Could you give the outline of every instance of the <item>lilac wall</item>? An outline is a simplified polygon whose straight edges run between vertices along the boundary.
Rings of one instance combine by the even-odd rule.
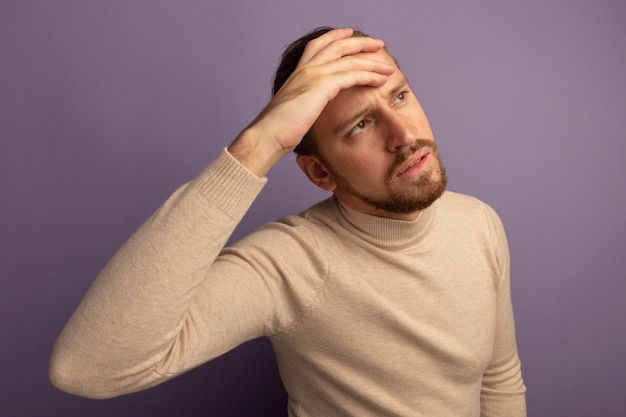
[[[344,1],[155,1],[5,0],[0,3],[0,309],[0,416],[283,415],[285,399],[267,342],[253,342],[166,385],[134,395],[106,401],[87,401],[55,391],[47,381],[47,362],[54,339],[96,274],[113,252],[177,185],[192,177],[255,116],[268,97],[270,76],[283,45],[317,25],[354,25],[383,38],[399,58],[431,120],[455,190],[476,195],[496,207],[507,226],[513,261],[513,289],[530,416],[619,416],[626,407],[626,243],[626,170],[622,167],[626,156],[626,7],[621,0],[453,1]],[[237,233],[237,237],[264,221],[301,210],[323,196],[301,177],[289,157],[270,172],[270,182]]]

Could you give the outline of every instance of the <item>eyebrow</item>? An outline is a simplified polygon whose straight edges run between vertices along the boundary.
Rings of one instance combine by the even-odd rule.
[[[333,130],[334,134],[338,134],[342,132],[350,126],[354,124],[358,121],[368,113],[370,112],[370,107],[364,107],[351,116],[342,122]],[[403,76],[398,82],[396,86],[390,90],[387,94],[390,98],[396,95],[402,90],[408,87],[408,79]]]

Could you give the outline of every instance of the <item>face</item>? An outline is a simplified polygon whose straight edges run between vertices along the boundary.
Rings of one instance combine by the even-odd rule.
[[[314,125],[313,131],[318,148],[319,175],[315,179],[310,177],[317,185],[332,192],[346,206],[369,214],[412,221],[424,209],[434,202],[444,192],[447,180],[428,121],[417,99],[413,94],[404,75],[397,69],[382,87],[354,87],[343,91],[329,103]],[[393,64],[391,57],[384,50],[373,54],[375,58]]]

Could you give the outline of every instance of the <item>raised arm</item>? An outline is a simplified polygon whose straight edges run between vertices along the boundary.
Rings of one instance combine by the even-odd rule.
[[[217,340],[213,347],[208,336],[202,343],[202,354],[187,351],[201,345],[193,336],[204,330],[196,328],[198,312],[192,306],[202,304],[203,317],[232,317],[229,311],[251,301],[232,298],[242,291],[229,291],[231,281],[222,278],[224,274],[235,275],[241,271],[220,271],[221,276],[216,276],[214,260],[264,184],[263,176],[280,157],[292,150],[311,127],[327,103],[343,89],[356,85],[377,85],[385,82],[393,67],[355,54],[381,49],[383,42],[369,38],[351,38],[352,30],[334,30],[320,37],[308,45],[296,70],[268,105],[231,145],[196,178],[176,191],[130,238],[103,269],[60,335],[53,350],[50,371],[51,381],[59,388],[75,394],[97,398],[111,397],[145,388],[169,379],[190,366],[188,357],[211,359],[245,335],[230,336],[232,332],[221,331],[220,335],[234,340]],[[204,303],[198,303],[200,287],[202,295]],[[215,308],[215,312],[207,311],[207,305]]]

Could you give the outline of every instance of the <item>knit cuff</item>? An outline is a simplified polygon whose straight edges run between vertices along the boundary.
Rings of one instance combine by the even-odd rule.
[[[223,149],[219,156],[203,170],[201,174],[192,181],[192,186],[204,196],[210,199],[212,204],[234,217],[242,217],[267,182],[267,177],[260,178],[239,163],[227,150]]]

